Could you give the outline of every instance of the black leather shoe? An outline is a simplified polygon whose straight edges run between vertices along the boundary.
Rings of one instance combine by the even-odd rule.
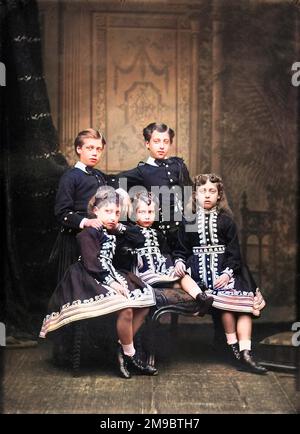
[[[203,316],[204,315],[208,312],[211,307],[214,300],[213,297],[209,296],[207,296],[205,292],[203,292],[198,294],[197,293],[196,300],[197,301],[199,308],[199,316]]]
[[[158,371],[155,367],[141,361],[136,354],[134,356],[130,356],[124,355],[124,358],[129,369],[131,370],[131,369],[141,374],[146,375],[157,375]]]
[[[240,361],[241,359],[240,350],[239,352],[239,347],[238,343],[234,343],[229,345],[231,356],[232,357],[234,361]]]
[[[119,370],[120,375],[124,378],[129,379],[131,378],[131,375],[127,367],[126,359],[125,359],[126,357],[123,352],[121,345],[118,345],[117,353],[117,357]]]
[[[262,366],[254,360],[250,350],[244,350],[240,352],[240,363],[242,370],[245,370],[249,372],[260,374],[265,374],[268,372],[266,368]]]

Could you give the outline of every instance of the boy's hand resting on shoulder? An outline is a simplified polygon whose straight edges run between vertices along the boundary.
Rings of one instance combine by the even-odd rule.
[[[98,218],[93,218],[95,219],[86,219],[84,223],[84,227],[92,227],[98,229],[100,229],[102,226],[102,224]]]
[[[175,271],[178,276],[183,277],[185,276],[186,272],[186,266],[184,262],[182,261],[177,261],[176,265],[175,266]]]

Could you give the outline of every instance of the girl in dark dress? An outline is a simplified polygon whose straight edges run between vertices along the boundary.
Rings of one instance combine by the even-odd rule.
[[[264,374],[266,369],[254,361],[251,351],[252,316],[258,316],[265,303],[248,269],[241,259],[237,229],[227,204],[222,181],[220,177],[214,174],[204,174],[194,177],[194,205],[195,219],[189,223],[185,221],[179,231],[178,246],[174,254],[176,261],[175,271],[180,275],[189,272],[196,282],[207,286],[207,293],[214,298],[213,307],[221,310],[222,321],[225,331],[227,342],[231,349],[234,357],[239,361],[239,365],[255,373]]]
[[[132,269],[135,274],[147,284],[157,287],[181,287],[193,297],[199,305],[199,313],[204,315],[212,305],[213,298],[206,295],[191,277],[187,274],[181,277],[176,273],[166,239],[162,233],[152,227],[154,221],[157,208],[157,202],[154,196],[148,192],[139,192],[133,198],[133,205],[132,218],[136,221],[135,225],[122,226],[122,235],[118,237],[117,243],[119,251],[133,255],[134,261],[132,265]]]
[[[119,341],[118,358],[121,377],[130,378],[130,369],[137,370],[141,373],[154,376],[158,371],[153,367],[145,364],[137,357],[133,343],[133,337],[142,324],[148,312],[148,307],[155,305],[155,299],[152,288],[143,282],[133,274],[120,272],[115,269],[112,263],[116,246],[116,236],[110,233],[116,229],[120,216],[119,195],[112,187],[100,187],[90,202],[89,207],[89,215],[95,217],[100,224],[100,228],[88,227],[77,235],[81,255],[77,263],[71,265],[58,285],[49,302],[48,314],[44,320],[40,333],[40,337],[45,338],[48,333],[75,321],[91,318],[116,312],[118,317],[116,325]]]

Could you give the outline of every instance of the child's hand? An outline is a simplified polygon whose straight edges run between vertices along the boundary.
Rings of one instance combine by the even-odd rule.
[[[178,276],[183,277],[185,276],[186,272],[186,266],[184,262],[182,261],[178,261],[175,266],[175,271]]]
[[[127,229],[125,225],[121,223],[118,222],[114,224],[110,230],[110,232],[112,232],[118,234],[123,234],[126,230]]]
[[[230,278],[228,275],[228,274],[223,273],[219,278],[218,277],[214,283],[214,287],[218,289],[225,287],[229,282]]]
[[[128,297],[128,292],[126,288],[117,282],[113,282],[110,286],[114,289],[120,294],[126,297],[127,299]]]
[[[93,218],[95,219],[87,219],[84,224],[85,227],[94,227],[92,228],[100,229],[102,226],[102,224],[98,218]]]

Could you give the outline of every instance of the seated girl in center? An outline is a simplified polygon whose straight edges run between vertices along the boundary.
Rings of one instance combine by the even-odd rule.
[[[98,188],[95,196],[90,200],[88,213],[89,217],[98,218],[101,228],[87,227],[77,235],[81,255],[76,263],[71,265],[56,288],[50,300],[48,307],[48,314],[44,320],[40,333],[40,337],[45,338],[48,333],[58,329],[72,322],[109,314],[115,312],[117,316],[116,327],[119,340],[118,355],[119,371],[121,376],[125,378],[131,378],[131,371],[137,371],[142,374],[151,375],[157,374],[157,369],[141,361],[136,354],[133,342],[133,337],[140,327],[149,311],[149,307],[155,305],[155,298],[152,288],[137,277],[131,273],[124,273],[116,270],[112,262],[116,247],[116,237],[113,233],[118,225],[120,216],[120,195],[111,187],[103,186]]]
[[[187,273],[183,276],[179,276],[176,272],[171,257],[166,240],[162,233],[152,227],[155,220],[157,200],[150,192],[143,191],[136,194],[133,198],[132,220],[136,220],[136,225],[132,224],[122,227],[122,235],[118,239],[119,258],[122,258],[122,252],[129,252],[134,255],[133,272],[142,279],[145,283],[155,287],[165,287],[176,286],[175,282],[193,298],[196,300],[199,306],[199,315],[205,315],[211,306],[213,301],[212,296],[208,297],[205,293]]]

